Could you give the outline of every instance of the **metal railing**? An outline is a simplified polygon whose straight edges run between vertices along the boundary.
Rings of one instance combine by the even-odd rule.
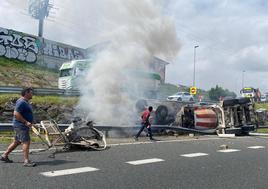
[[[80,94],[79,90],[66,90],[62,89],[48,88],[33,88],[34,92],[34,94],[41,95],[50,95],[73,96],[79,96]],[[0,93],[18,94],[20,94],[22,87],[12,87],[0,86]]]
[[[130,133],[137,132],[138,128],[139,130],[141,126],[139,125],[120,126],[108,126],[96,125],[93,127],[95,127],[105,133],[105,134],[108,138],[110,134],[110,132],[118,131],[116,132]],[[179,131],[187,133],[191,132],[191,133],[210,134],[215,134],[215,130],[199,131],[194,129],[178,127],[179,126],[160,125],[152,125],[152,131],[167,131],[165,130]],[[12,123],[0,123],[0,131],[11,131],[13,130]],[[58,124],[59,127],[61,131],[63,131],[70,125],[68,124]]]
[[[195,133],[206,134],[215,134],[215,129],[200,131],[199,131],[195,129],[187,128],[183,128],[178,126],[160,125],[152,125],[152,130],[167,130],[178,131]],[[139,129],[140,125],[119,126],[108,126],[96,125],[95,127],[100,130],[106,133],[105,134],[107,137],[111,131],[120,131],[124,132],[135,131]],[[12,123],[0,123],[0,131],[11,131],[13,130]],[[68,124],[58,124],[58,125],[62,132],[63,131],[70,125]],[[268,126],[266,125],[262,125],[257,128],[268,128]]]

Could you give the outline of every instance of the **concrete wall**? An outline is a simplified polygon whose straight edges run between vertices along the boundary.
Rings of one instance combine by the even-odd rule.
[[[78,59],[86,59],[86,50],[84,49],[49,40],[32,35],[27,34],[13,30],[8,29],[0,27],[0,56],[3,56],[7,58],[15,59],[29,63],[33,63],[50,68],[58,69],[62,63],[69,60]]]

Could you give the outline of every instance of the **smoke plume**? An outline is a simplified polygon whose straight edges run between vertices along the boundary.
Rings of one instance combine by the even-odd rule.
[[[149,65],[152,61],[154,56],[170,60],[177,55],[180,46],[177,39],[174,23],[171,18],[161,14],[161,7],[157,6],[153,0],[144,0],[140,1],[134,0],[115,0],[109,2],[113,4],[108,11],[102,13],[105,18],[108,26],[109,24],[109,30],[105,29],[101,34],[104,40],[108,40],[104,48],[95,53],[94,61],[90,64],[90,68],[85,79],[81,85],[82,96],[80,100],[79,107],[83,109],[89,114],[89,118],[100,124],[117,125],[122,125],[133,124],[137,118],[137,113],[135,109],[135,104],[138,99],[143,98],[144,92],[152,87],[152,83],[141,77],[138,72],[149,72]]]

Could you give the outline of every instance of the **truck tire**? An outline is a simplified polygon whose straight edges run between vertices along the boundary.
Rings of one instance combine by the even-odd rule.
[[[159,106],[158,106],[155,112],[156,120],[156,124],[165,124],[167,116],[168,116],[168,108],[166,106],[162,105],[161,105]]]

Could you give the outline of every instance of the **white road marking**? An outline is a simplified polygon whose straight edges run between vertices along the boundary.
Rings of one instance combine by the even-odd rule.
[[[131,161],[125,162],[132,165],[139,165],[143,164],[154,163],[163,161],[165,160],[157,158],[153,158],[151,159],[147,159],[141,160]]]
[[[251,146],[247,148],[251,149],[262,149],[266,147],[264,146]]]
[[[70,169],[60,170],[45,172],[39,173],[42,175],[48,177],[52,177],[61,176],[75,174],[89,172],[95,171],[99,170],[99,169],[91,167],[80,167],[82,168],[78,168]]]
[[[43,149],[39,148],[41,149],[30,149],[30,152],[35,152],[44,151],[47,149],[41,148]],[[22,150],[13,150],[12,153],[22,153]],[[0,153],[4,153],[6,151],[0,151]],[[56,148],[52,148],[50,149],[54,149]]]
[[[197,157],[202,156],[206,156],[209,154],[203,153],[192,153],[188,154],[184,154],[180,156],[187,157]]]
[[[237,149],[225,149],[223,150],[218,150],[218,152],[220,152],[227,153],[241,151]]]

